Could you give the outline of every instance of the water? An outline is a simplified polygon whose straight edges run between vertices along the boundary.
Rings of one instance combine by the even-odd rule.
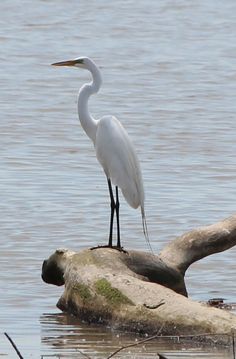
[[[40,279],[42,261],[58,247],[67,247],[76,250],[106,242],[108,228],[108,196],[104,175],[95,158],[92,145],[83,132],[77,120],[76,105],[76,91],[89,78],[86,72],[63,68],[51,68],[50,63],[83,55],[91,56],[101,67],[104,83],[101,92],[91,100],[91,110],[96,118],[109,113],[116,115],[125,126],[133,140],[141,162],[146,192],[146,209],[152,247],[157,253],[169,241],[192,228],[216,222],[234,213],[236,190],[235,156],[236,148],[235,134],[236,92],[235,59],[235,17],[236,3],[232,0],[225,2],[209,0],[196,2],[167,0],[138,2],[132,0],[111,2],[105,1],[56,1],[2,0],[0,5],[1,83],[1,160],[0,165],[1,279],[0,318],[1,330],[9,333],[17,343],[25,357],[38,358],[42,355],[62,354],[64,358],[80,357],[76,345],[94,358],[104,357],[120,346],[132,342],[135,338],[105,329],[86,325],[60,314],[55,305],[63,289],[44,284]],[[197,300],[206,300],[212,297],[222,297],[235,302],[235,248],[203,260],[191,267],[187,274],[187,283],[190,296]],[[208,357],[231,358],[231,352],[203,348],[178,352],[179,348],[154,343],[126,353],[126,357],[139,358],[139,350],[145,350],[145,357],[154,357],[159,349],[170,358]],[[123,245],[128,248],[147,250],[142,233],[140,213],[131,209],[122,199],[121,206]],[[14,353],[5,337],[0,335],[0,354],[13,358]]]

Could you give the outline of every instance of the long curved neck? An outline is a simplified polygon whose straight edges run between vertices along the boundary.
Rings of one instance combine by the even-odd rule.
[[[93,79],[91,83],[83,85],[80,90],[79,92],[78,101],[78,111],[79,119],[84,130],[90,139],[95,143],[97,126],[97,122],[91,115],[88,108],[88,101],[90,96],[98,92],[101,86],[102,82],[101,74],[99,70],[95,64],[91,61],[90,61],[88,67],[87,65],[87,69],[91,72],[92,76]]]

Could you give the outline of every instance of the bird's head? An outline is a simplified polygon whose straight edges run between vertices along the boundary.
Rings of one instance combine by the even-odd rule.
[[[64,61],[53,63],[52,66],[71,66],[80,68],[87,69],[89,64],[92,61],[89,58],[85,57],[81,57],[71,60]]]

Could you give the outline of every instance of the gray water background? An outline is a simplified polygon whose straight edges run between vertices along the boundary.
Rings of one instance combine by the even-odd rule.
[[[168,241],[194,228],[219,221],[235,212],[236,185],[236,120],[236,76],[235,71],[236,39],[236,4],[234,0],[222,1],[212,0],[191,2],[187,0],[109,1],[2,0],[0,4],[0,99],[1,103],[0,140],[1,159],[0,164],[0,262],[1,266],[0,329],[12,335],[24,355],[31,358],[39,358],[40,354],[63,354],[64,358],[80,357],[75,351],[76,345],[97,358],[103,358],[122,344],[132,342],[133,338],[113,331],[86,325],[60,314],[55,305],[63,289],[46,285],[40,278],[42,261],[60,246],[76,250],[107,242],[109,209],[108,196],[104,174],[96,160],[92,144],[83,132],[77,118],[77,90],[89,77],[88,73],[76,69],[52,68],[50,63],[84,55],[92,57],[100,67],[103,75],[103,88],[90,102],[91,111],[96,118],[106,114],[113,114],[122,122],[134,142],[142,167],[146,193],[146,210],[151,243],[155,252],[159,252]],[[236,297],[235,274],[235,248],[205,259],[193,265],[186,275],[189,295],[197,300],[206,300],[213,297],[223,297],[232,302]],[[122,244],[127,248],[147,250],[141,227],[140,213],[131,208],[121,199]],[[0,340],[0,355],[15,358],[13,350],[2,334]],[[189,357],[189,351],[179,355],[175,347],[163,347],[168,358]],[[157,343],[146,347],[145,357],[153,357],[157,351]],[[208,351],[200,347],[192,356],[209,357]],[[215,350],[213,357],[230,358],[231,353]],[[125,357],[139,357],[135,350]]]

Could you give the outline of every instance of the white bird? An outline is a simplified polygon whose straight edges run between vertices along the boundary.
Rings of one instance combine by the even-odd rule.
[[[120,188],[128,204],[135,209],[139,207],[141,208],[142,221],[144,234],[150,248],[150,246],[147,229],[144,206],[144,192],[142,176],[138,159],[133,145],[126,131],[120,122],[113,116],[105,116],[96,121],[91,115],[88,109],[88,101],[90,96],[98,92],[102,83],[102,79],[100,71],[94,62],[89,57],[80,57],[76,59],[51,64],[57,66],[71,66],[88,70],[92,75],[92,82],[84,84],[79,91],[78,100],[78,113],[81,124],[88,137],[92,140],[95,148],[97,158],[103,168],[107,179],[111,203],[110,229],[109,236],[108,247],[112,247],[112,239],[114,214],[116,211],[117,229],[117,249],[121,249],[119,214],[119,206],[118,187]],[[113,195],[112,184],[115,186],[115,196]]]

